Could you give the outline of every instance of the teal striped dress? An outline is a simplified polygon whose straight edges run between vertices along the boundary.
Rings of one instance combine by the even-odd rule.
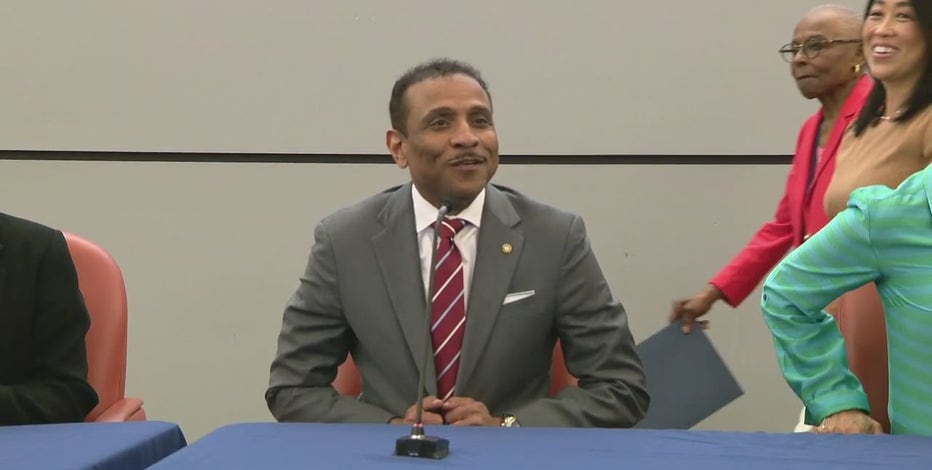
[[[807,407],[806,423],[816,425],[830,414],[849,409],[869,410],[868,400],[859,381],[848,368],[843,339],[832,317],[822,310],[832,301],[845,292],[872,281],[876,283],[885,308],[889,356],[889,414],[893,434],[915,434],[932,436],[932,171],[930,166],[908,178],[895,190],[882,186],[860,188],[851,194],[846,210],[837,215],[828,225],[790,254],[771,272],[763,287],[762,310],[773,335],[779,363],[788,383]]]

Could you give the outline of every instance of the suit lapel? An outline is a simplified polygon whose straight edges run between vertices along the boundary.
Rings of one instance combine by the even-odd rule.
[[[524,237],[515,227],[520,222],[520,218],[505,195],[493,186],[488,184],[486,192],[486,200],[477,242],[476,261],[472,277],[466,315],[467,319],[457,381],[458,385],[466,383],[477,364],[484,349],[501,308],[523,247]],[[503,249],[503,244],[510,244],[513,249],[507,255]]]
[[[420,372],[420,364],[426,337],[424,318],[426,303],[420,264],[410,183],[399,189],[392,195],[377,218],[384,229],[372,238],[372,242],[381,273],[389,295],[394,313],[401,328],[414,363]],[[432,355],[427,364],[425,383],[428,394],[436,394],[436,374]]]
[[[800,149],[803,153],[803,171],[802,178],[799,179],[800,189],[800,194],[804,194],[804,199],[808,199],[810,191],[813,186],[820,167],[824,164],[825,159],[819,163],[815,173],[813,174],[812,183],[810,183],[809,176],[813,163],[813,159],[817,157],[815,150],[817,146],[817,139],[819,135],[819,130],[821,126],[823,118],[823,112],[820,108],[815,115],[808,121],[809,125],[804,126],[800,141]]]
[[[819,163],[813,179],[813,182],[817,180],[828,165],[834,158],[837,152],[839,146],[850,125],[856,117],[860,110],[863,104],[865,96],[870,92],[874,80],[865,74],[859,81],[852,90],[839,112],[839,116],[834,124],[829,137],[823,150],[823,157]]]
[[[833,161],[838,147],[851,119],[851,114],[850,109],[846,115],[844,108],[834,123],[825,146],[822,151],[823,156],[818,163],[813,179],[813,186],[828,165],[830,161]],[[814,148],[817,143],[813,142],[810,148]]]

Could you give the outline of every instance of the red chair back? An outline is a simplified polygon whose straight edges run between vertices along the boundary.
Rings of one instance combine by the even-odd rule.
[[[79,287],[83,295],[91,320],[91,325],[86,337],[88,364],[88,381],[98,394],[99,403],[87,416],[86,421],[96,421],[107,410],[124,399],[125,391],[127,345],[127,298],[123,276],[119,267],[109,253],[95,243],[74,234],[64,233],[65,238],[77,272]]]

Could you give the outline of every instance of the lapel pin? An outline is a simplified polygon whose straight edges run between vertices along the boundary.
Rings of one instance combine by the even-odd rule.
[[[503,243],[501,247],[501,251],[505,254],[510,254],[513,250],[513,246],[509,243]]]

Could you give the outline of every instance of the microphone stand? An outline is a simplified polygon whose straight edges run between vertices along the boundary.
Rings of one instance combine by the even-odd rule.
[[[420,368],[415,422],[412,426],[410,435],[402,436],[396,440],[395,455],[401,456],[442,459],[449,454],[449,441],[443,438],[425,435],[422,421],[425,386],[425,372],[430,354],[431,332],[430,324],[435,288],[435,277],[439,236],[441,223],[450,210],[452,203],[445,201],[441,205],[433,229],[433,238],[431,254],[431,263],[429,267],[428,293],[424,324],[424,345],[420,364]]]

